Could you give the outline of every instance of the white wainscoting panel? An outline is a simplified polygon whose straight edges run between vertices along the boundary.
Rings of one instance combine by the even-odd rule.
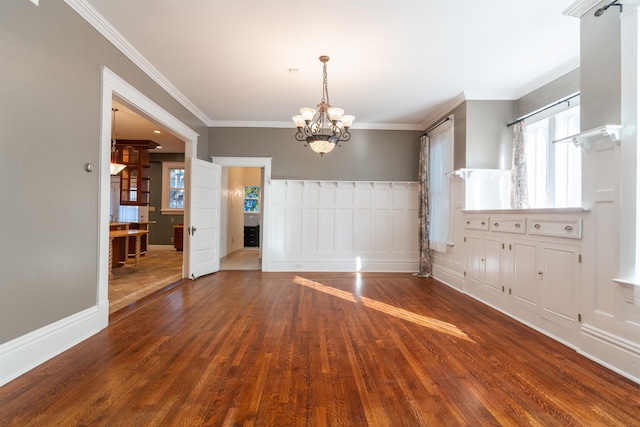
[[[269,271],[365,271],[388,272],[416,272],[418,267],[418,182],[372,182],[272,180],[272,233],[269,246],[270,256]]]

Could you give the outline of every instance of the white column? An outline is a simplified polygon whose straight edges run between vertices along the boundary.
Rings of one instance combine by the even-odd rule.
[[[620,278],[637,284],[640,283],[640,171],[638,168],[640,152],[638,148],[638,128],[640,110],[639,106],[640,98],[639,92],[640,56],[640,27],[639,22],[640,0],[628,0],[623,3],[623,11],[620,17],[621,23],[621,117],[623,126],[621,136],[621,176],[620,269]]]

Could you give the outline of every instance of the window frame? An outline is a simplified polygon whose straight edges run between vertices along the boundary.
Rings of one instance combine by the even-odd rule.
[[[529,167],[532,163],[528,160],[527,184],[529,188],[529,197],[528,204],[530,209],[563,208],[577,208],[582,207],[582,151],[577,146],[574,151],[580,155],[579,164],[580,176],[578,177],[576,186],[577,194],[573,193],[573,198],[577,198],[576,203],[570,203],[569,197],[565,197],[567,203],[559,203],[557,191],[561,175],[557,173],[558,159],[558,144],[567,144],[571,142],[554,142],[566,139],[568,135],[558,134],[560,116],[571,116],[579,118],[580,114],[580,103],[554,112],[527,125],[525,148],[528,152],[535,151],[530,145],[531,141],[529,139],[533,131],[546,127],[545,144],[542,148],[537,146],[536,150],[543,150],[545,154],[544,162],[545,167],[544,199],[542,204],[538,197],[531,199],[537,188],[540,193],[539,185],[533,186],[530,177],[533,172]],[[566,171],[568,181],[573,178]],[[538,169],[535,173],[539,175],[542,172]],[[577,114],[569,114],[577,109]],[[571,162],[568,156],[567,165]],[[571,191],[565,191],[567,195]]]
[[[429,189],[430,223],[429,238],[433,249],[439,252],[446,252],[448,248],[454,246],[454,224],[455,220],[454,215],[454,209],[453,186],[451,180],[451,175],[454,170],[454,117],[450,116],[448,120],[434,128],[428,133],[429,141]],[[445,185],[442,191],[437,192],[440,197],[439,201],[444,203],[434,203],[433,194],[434,184],[431,173],[434,171],[433,165],[436,163],[442,166],[442,171],[441,182]],[[446,229],[446,235],[442,241],[433,238],[433,232],[437,229],[434,225],[434,213],[437,206],[445,206],[442,210],[441,214],[442,222],[447,221],[444,225]],[[436,160],[433,151],[433,142],[440,136],[446,138],[442,152],[442,157]]]
[[[169,192],[171,188],[170,185],[170,169],[185,169],[185,162],[166,162],[162,161],[162,192],[161,215],[173,215],[184,214],[184,208],[169,208]]]

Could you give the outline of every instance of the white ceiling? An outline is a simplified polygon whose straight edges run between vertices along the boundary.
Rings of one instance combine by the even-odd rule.
[[[290,119],[303,106],[315,107],[322,95],[322,66],[317,57],[329,55],[328,74],[330,102],[357,117],[353,128],[422,130],[464,93],[465,99],[515,99],[577,67],[579,63],[579,19],[561,15],[574,0],[421,0],[353,0],[331,1],[303,0],[86,0],[126,39],[187,107],[210,126],[261,126],[294,127]]]

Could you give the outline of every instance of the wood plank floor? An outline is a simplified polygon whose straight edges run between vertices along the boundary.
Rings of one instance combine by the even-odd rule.
[[[146,254],[141,257],[139,266],[134,266],[133,258],[129,258],[124,266],[112,269],[113,276],[109,281],[108,288],[110,315],[126,307],[139,301],[172,283],[182,279],[182,268],[183,252],[177,251],[171,245],[149,245]]]
[[[125,309],[137,307],[141,301],[152,295],[181,280],[182,272],[183,252],[176,251],[173,246],[165,245],[149,245],[147,253],[141,258],[139,267],[135,267],[131,258],[124,266],[112,270],[113,276],[109,281],[109,291],[110,315]],[[221,259],[220,264],[220,270],[261,270],[260,253],[258,248],[243,248]]]
[[[640,386],[582,357],[570,349],[431,279],[421,279],[408,274],[302,273],[264,273],[257,271],[224,271],[180,285],[160,295],[91,338],[10,383],[0,389],[0,426],[200,426],[494,426],[637,426],[640,419]]]

